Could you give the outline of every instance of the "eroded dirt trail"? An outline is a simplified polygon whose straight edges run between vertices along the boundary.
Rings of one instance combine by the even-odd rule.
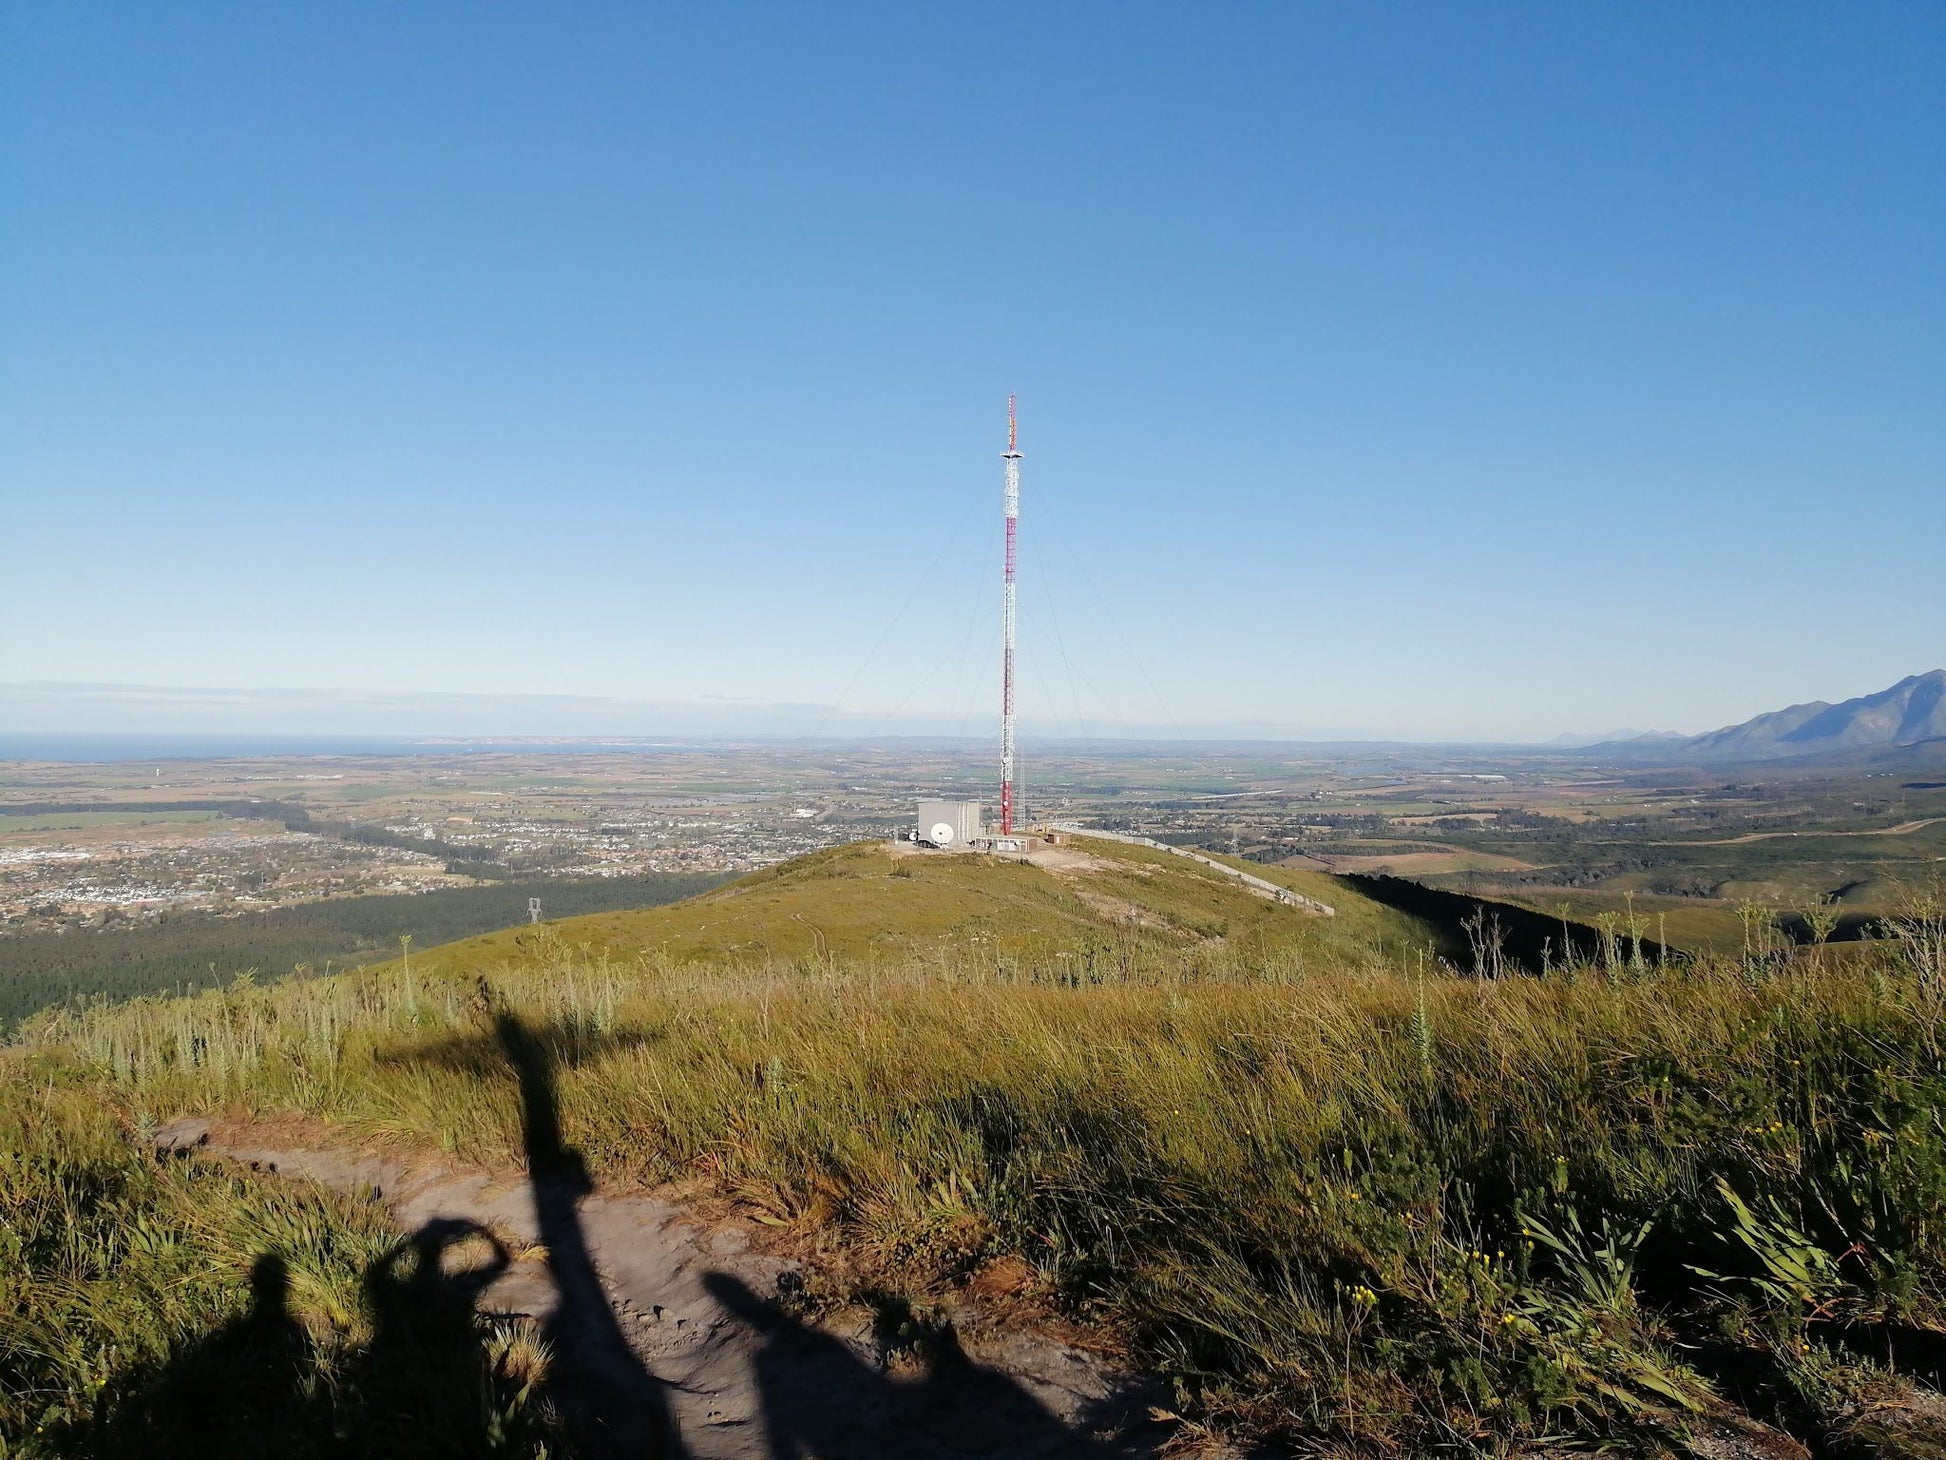
[[[780,1302],[801,1279],[793,1262],[755,1250],[751,1229],[733,1221],[705,1221],[666,1198],[591,1193],[571,1153],[530,1141],[530,1175],[499,1174],[351,1150],[322,1129],[185,1119],[161,1128],[159,1150],[241,1163],[357,1197],[376,1196],[409,1233],[483,1229],[500,1242],[509,1260],[478,1299],[482,1312],[529,1317],[542,1327],[555,1353],[553,1391],[583,1448],[594,1456],[681,1456],[704,1460],[775,1460],[799,1456],[933,1460],[1153,1456],[1165,1435],[1148,1417],[1154,1394],[1105,1358],[1061,1338],[991,1320],[970,1300],[953,1310],[953,1337],[925,1366],[894,1364],[872,1313],[850,1311],[819,1322],[805,1321]]]

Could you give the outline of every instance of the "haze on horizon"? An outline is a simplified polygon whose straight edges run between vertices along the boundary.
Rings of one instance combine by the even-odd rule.
[[[50,747],[70,739],[84,742],[192,737],[209,744],[372,738],[720,739],[769,738],[887,741],[902,737],[992,740],[995,719],[984,702],[955,715],[914,710],[891,714],[865,706],[714,698],[695,701],[658,701],[594,696],[485,694],[327,689],[175,687],[28,683],[0,685],[0,760],[15,737]],[[1073,718],[1034,712],[1021,718],[1029,742],[1283,741],[1325,743],[1437,740],[1433,737],[1387,735],[1364,726],[1295,726],[1274,721]],[[1616,726],[1607,733],[1566,732],[1550,739],[1588,740],[1643,732]]]
[[[1005,394],[1020,392],[1024,460],[1022,713],[1058,733],[1263,725],[1288,736],[1527,741],[1627,727],[1703,731],[1805,699],[1844,700],[1942,662],[1946,514],[1946,12],[1935,6],[1550,6],[901,8],[338,7],[327,13],[216,4],[191,11],[93,5],[0,8],[0,510],[0,731],[155,729],[158,701],[24,686],[217,687],[238,730],[267,703],[489,704],[835,707],[834,724],[985,726],[994,699],[999,468]],[[65,692],[95,723],[37,720]],[[450,733],[586,733],[474,723]]]

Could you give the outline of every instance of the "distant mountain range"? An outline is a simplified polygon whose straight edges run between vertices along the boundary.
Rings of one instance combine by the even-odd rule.
[[[1848,761],[1946,759],[1946,669],[1907,677],[1882,691],[1833,704],[1817,700],[1764,714],[1742,723],[1693,737],[1616,740],[1587,748],[1605,758],[1665,762],[1741,763],[1793,759]]]

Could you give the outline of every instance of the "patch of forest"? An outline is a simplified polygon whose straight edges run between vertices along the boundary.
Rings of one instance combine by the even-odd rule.
[[[448,889],[413,895],[384,894],[334,899],[231,917],[184,911],[119,926],[0,937],[0,1030],[36,1011],[84,995],[122,999],[194,985],[205,987],[227,983],[246,971],[264,979],[288,974],[300,963],[318,971],[394,955],[403,936],[424,948],[524,922],[529,897],[539,897],[548,919],[666,904],[701,893],[729,879],[720,874],[666,874],[632,878],[557,878]]]

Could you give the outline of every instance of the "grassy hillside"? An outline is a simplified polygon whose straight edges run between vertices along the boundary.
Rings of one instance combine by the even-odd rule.
[[[1414,926],[1292,873],[1293,883],[1340,906],[1338,919],[1302,918],[1178,859],[1121,849],[1069,874],[969,858],[895,858],[860,846],[806,860],[680,906],[478,939],[351,975],[44,1017],[26,1035],[37,1068],[127,1114],[308,1112],[346,1132],[501,1163],[520,1159],[521,1102],[494,1028],[511,1019],[551,1054],[562,1134],[610,1185],[682,1181],[737,1202],[819,1256],[811,1300],[871,1289],[928,1301],[998,1259],[1025,1259],[1049,1300],[1108,1329],[1178,1385],[1177,1408],[1210,1427],[1339,1455],[1508,1454],[1569,1438],[1626,1453],[1720,1455],[1749,1410],[1836,1455],[1936,1455],[1942,1435],[1899,1430],[1913,1375],[1938,1385],[1946,1322],[1946,911],[1917,907],[1903,937],[1843,959],[1785,949],[1683,968],[1569,967],[1550,976],[1477,983],[1421,966]],[[30,1386],[73,1383],[0,1353],[0,1440],[22,1434]],[[8,1282],[59,1303],[61,1265],[15,1255],[0,1264]]]
[[[528,897],[541,897],[546,912],[574,914],[667,903],[696,894],[726,880],[715,874],[665,874],[633,878],[556,878],[437,890],[421,894],[345,897],[231,917],[191,912],[167,913],[153,921],[90,930],[12,935],[0,939],[0,1029],[39,1009],[76,997],[122,998],[227,982],[246,971],[260,978],[283,976],[298,966],[318,970],[390,957],[406,935],[425,947],[525,921]]]
[[[427,970],[487,969],[572,949],[582,956],[653,968],[741,962],[753,966],[835,960],[935,967],[1068,961],[1078,971],[1134,960],[1330,968],[1380,965],[1438,940],[1435,927],[1365,898],[1326,876],[1273,869],[1279,880],[1338,909],[1327,919],[1278,904],[1203,866],[1152,849],[1077,839],[1071,866],[1052,868],[981,856],[904,853],[877,842],[855,844],[793,860],[677,905],[551,921],[544,930],[510,929],[413,955]]]

